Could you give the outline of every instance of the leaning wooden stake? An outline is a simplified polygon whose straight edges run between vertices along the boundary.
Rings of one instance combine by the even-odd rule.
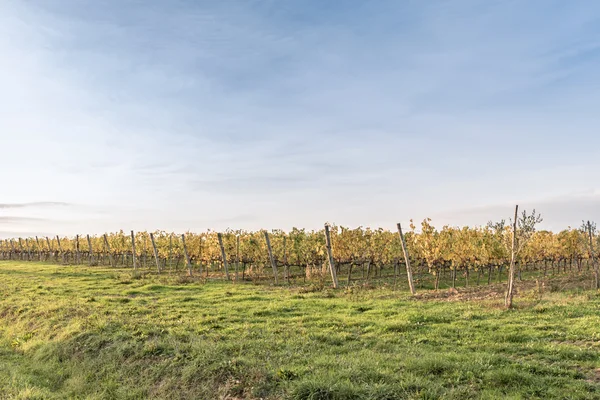
[[[25,240],[27,253],[28,261],[31,261],[31,250],[29,245],[29,241],[27,237]]]
[[[136,251],[135,242],[135,237],[133,229],[131,232],[132,250],[132,261],[134,270],[137,270]]]
[[[146,248],[147,248],[146,243],[147,240],[145,235],[144,234],[143,241],[143,248],[141,258],[142,269],[146,264],[147,266]]]
[[[185,256],[188,269],[188,275],[191,276],[192,276],[193,272],[192,271],[192,266],[191,262],[187,249],[185,241],[185,236],[183,233],[181,236],[184,253]]]
[[[60,239],[60,238],[57,234],[56,239],[57,239],[58,251],[59,252],[61,256],[61,260],[62,264],[65,264],[65,255],[63,251],[62,250]]]
[[[230,278],[228,270],[228,264],[226,256],[225,249],[223,243],[222,234],[218,232],[218,240],[221,252],[224,268],[227,280],[230,280]]]
[[[326,250],[328,255],[328,259],[333,285],[334,288],[338,288],[338,282],[336,269],[332,251],[331,239],[330,234],[330,226],[327,224],[325,224],[325,232],[326,246]]]
[[[513,225],[512,239],[511,258],[510,266],[509,271],[508,284],[507,291],[505,299],[505,308],[512,308],[513,299],[514,291],[514,280],[516,260],[517,240],[517,228],[518,220],[517,222],[518,212],[518,205],[516,205],[515,210]]]
[[[89,234],[85,236],[87,237],[86,238],[88,243],[89,258],[88,256],[90,266],[93,265],[93,250],[90,237]]]
[[[283,253],[284,273],[284,277],[289,285],[290,282],[289,269],[287,255],[286,241],[286,237],[284,233],[283,240]]]
[[[21,260],[23,260],[25,259],[25,255],[23,247],[22,240],[21,238],[18,238],[19,248],[20,252],[20,256]]]
[[[76,259],[75,263],[78,264],[80,263],[80,250],[79,239],[79,235],[76,235],[75,247]]]
[[[39,236],[35,236],[37,248],[38,253],[38,257],[39,261],[42,261],[42,255],[40,243],[38,237]]]
[[[150,233],[150,237],[153,248],[154,256],[158,273],[160,274],[161,270],[160,269],[160,261],[159,261],[157,248],[155,242],[153,233]]]
[[[170,233],[169,238],[169,271],[172,271],[172,245],[173,233]]]
[[[595,289],[600,289],[600,273],[598,263],[595,257],[594,249],[593,244],[593,236],[592,227],[590,221],[587,222],[588,232],[589,237],[590,253],[593,266],[594,264],[595,282]]]
[[[268,232],[264,230],[265,239],[266,241],[269,258],[272,268],[274,276],[275,283],[277,286],[278,282],[278,277],[277,266],[275,260],[273,256],[272,249]]]
[[[399,234],[404,255],[407,273],[408,282],[410,291],[412,295],[416,294],[412,273],[412,270],[410,264],[410,260],[408,251],[407,247],[400,223],[397,223],[397,227]]]
[[[116,266],[115,263],[107,237],[106,233],[102,236],[104,237],[104,242],[107,254],[108,254],[110,264],[113,268]]]
[[[12,251],[11,259],[14,259],[16,256],[16,251],[14,243],[14,242],[11,238],[10,242]]]
[[[239,273],[240,255],[240,234],[236,235],[236,255],[235,274],[235,281],[237,282],[239,279]]]
[[[198,259],[199,267],[199,273],[201,277],[203,270],[203,243],[205,239],[205,235],[200,237],[199,246],[199,255]],[[209,263],[207,261],[206,268],[206,278],[208,278],[209,267]]]

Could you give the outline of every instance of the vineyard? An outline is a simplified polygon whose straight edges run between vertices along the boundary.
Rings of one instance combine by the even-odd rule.
[[[98,236],[80,235],[73,237],[34,237],[2,240],[0,256],[7,260],[42,261],[63,264],[83,264],[122,267],[159,274],[183,274],[205,280],[268,281],[278,284],[300,284],[331,279],[334,286],[364,282],[400,285],[405,285],[408,273],[415,276],[408,279],[409,285],[414,281],[416,288],[438,288],[487,284],[505,281],[514,254],[515,273],[518,278],[562,274],[583,274],[594,271],[590,285],[598,289],[598,266],[593,255],[600,242],[594,223],[584,223],[580,229],[569,228],[557,233],[534,229],[542,218],[534,212],[529,215],[525,212],[515,218],[515,229],[503,221],[479,227],[435,227],[430,219],[423,220],[418,227],[411,222],[409,231],[404,234],[382,229],[350,228],[326,225],[323,230],[315,231],[294,228],[290,231],[234,231],[175,234],[162,231],[126,233],[122,231]]]
[[[75,398],[106,399],[292,399],[296,400],[479,399],[597,399],[600,391],[598,262],[596,256],[600,242],[593,222],[556,233],[535,229],[542,218],[534,212],[481,227],[435,227],[430,219],[395,230],[325,226],[323,230],[191,232],[180,234],[164,232],[121,232],[70,237],[34,237],[7,239],[0,242],[0,378],[0,399],[52,399]],[[516,304],[507,303],[515,285],[519,290]],[[504,295],[505,307],[498,300]]]

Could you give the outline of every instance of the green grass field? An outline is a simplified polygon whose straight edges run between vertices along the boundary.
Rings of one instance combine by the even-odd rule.
[[[242,284],[186,282],[178,277],[134,276],[130,271],[81,266],[76,267],[0,261],[0,399],[142,399],[153,398],[176,399],[260,398],[267,399],[435,399],[439,398],[600,399],[600,294],[579,289],[557,292],[522,291],[516,298],[517,309],[509,311],[502,310],[502,300],[494,296],[483,300],[455,301],[445,298],[411,299],[407,293],[386,288],[371,289],[359,287],[349,289],[289,288]]]

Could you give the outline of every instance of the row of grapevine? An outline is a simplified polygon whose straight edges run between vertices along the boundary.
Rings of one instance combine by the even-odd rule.
[[[164,231],[127,233],[122,231],[98,235],[78,235],[74,237],[35,237],[0,240],[0,257],[4,259],[36,260],[69,264],[105,265],[144,268],[160,273],[175,273],[179,271],[208,278],[255,279],[271,279],[287,281],[300,278],[305,281],[315,278],[325,279],[329,267],[324,230],[314,231],[295,228],[288,232],[276,230],[270,232],[260,231],[229,230],[221,233],[213,232],[176,234]],[[457,227],[447,226],[437,229],[428,218],[417,226],[411,222],[410,229],[405,235],[407,251],[418,285],[438,288],[442,279],[454,287],[460,278],[467,286],[475,280],[479,284],[483,276],[489,284],[504,273],[511,260],[512,231],[510,225],[503,222],[477,227]],[[519,220],[517,259],[518,274],[536,272],[541,274],[573,272],[582,273],[597,269],[593,255],[600,242],[592,223],[580,229],[567,229],[557,233],[535,230],[536,220],[535,213],[528,216],[525,212]],[[331,227],[332,256],[336,274],[348,283],[361,280],[396,280],[406,271],[404,254],[398,232],[383,229]],[[267,239],[272,249],[270,258]]]

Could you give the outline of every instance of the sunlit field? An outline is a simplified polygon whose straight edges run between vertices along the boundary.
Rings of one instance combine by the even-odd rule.
[[[600,295],[576,281],[549,281],[544,287],[524,282],[515,299],[515,309],[506,312],[501,295],[503,286],[494,284],[480,288],[458,289],[458,293],[423,291],[415,299],[406,291],[383,285],[373,289],[362,284],[336,290],[316,284],[287,287],[247,283],[203,282],[183,277],[134,274],[130,270],[3,261],[0,266],[0,399],[144,399],[151,398],[174,399],[256,398],[271,399],[350,399],[523,398],[600,399]]]

